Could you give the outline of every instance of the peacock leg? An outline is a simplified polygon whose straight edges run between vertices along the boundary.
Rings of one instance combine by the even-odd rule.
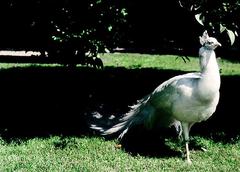
[[[188,142],[185,143],[186,149],[186,153],[187,163],[189,164],[193,163],[192,162],[190,158],[190,153],[189,149]]]
[[[192,163],[190,157],[189,144],[188,146],[189,140],[189,131],[192,125],[188,123],[182,122],[183,135],[185,143],[185,144],[187,163],[191,164]]]

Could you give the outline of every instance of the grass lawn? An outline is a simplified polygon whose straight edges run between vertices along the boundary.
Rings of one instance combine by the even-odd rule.
[[[216,171],[240,171],[240,136],[235,137],[228,141],[217,141],[209,137],[197,136],[192,136],[194,141],[207,148],[206,152],[195,149],[191,150],[192,165],[188,165],[181,156],[181,152],[185,148],[181,148],[176,140],[166,139],[166,145],[171,149],[180,153],[180,155],[174,156],[150,156],[139,154],[134,154],[123,148],[118,148],[115,146],[119,143],[115,140],[106,140],[100,137],[95,137],[85,136],[79,137],[71,136],[65,137],[59,136],[39,137],[4,140],[4,138],[0,139],[0,171],[25,171],[29,172],[46,171],[52,172],[69,171],[105,171],[109,172],[118,171],[169,171],[201,171],[205,172]],[[101,57],[106,67],[124,67],[130,69],[150,68],[159,69],[168,69],[184,71],[198,71],[198,59],[190,56],[190,62],[185,63],[180,57],[169,55],[160,56],[158,55],[134,54],[115,54],[106,54]],[[223,59],[218,59],[221,70],[223,76],[240,76],[240,63],[232,63]],[[3,70],[7,70],[10,68],[20,67],[27,68],[33,64],[1,64],[0,67]],[[219,140],[224,140],[225,134],[218,134],[223,138]],[[48,66],[36,66],[39,67],[50,67]],[[52,65],[53,68],[59,65]],[[155,151],[160,151],[157,147]]]
[[[25,141],[21,141],[17,144],[13,142],[9,144],[2,142],[0,145],[0,171],[26,171],[30,172],[43,171],[55,172],[64,171],[105,171],[109,172],[116,171],[191,171],[200,171],[204,172],[217,171],[239,171],[240,157],[240,143],[238,142],[230,144],[216,143],[210,140],[202,138],[196,138],[200,142],[208,147],[208,151],[206,152],[192,150],[191,153],[193,164],[189,166],[181,157],[170,157],[166,158],[156,157],[150,157],[130,154],[121,149],[115,147],[117,141],[106,141],[100,138],[87,138],[89,137],[79,138],[71,137],[67,138],[63,138],[56,136],[54,137],[46,138],[42,139],[38,138],[32,139]],[[174,147],[172,148],[179,149],[179,147]]]
[[[190,61],[186,60],[185,59],[186,63],[184,61],[181,57],[182,56],[170,55],[159,55],[137,54],[126,54],[117,53],[113,54],[105,54],[101,57],[105,65],[105,66],[124,67],[131,69],[146,68],[167,69],[177,70],[184,71],[198,71],[199,69],[199,59],[195,57],[189,57]],[[221,74],[224,75],[240,75],[240,59],[238,63],[237,62],[233,63],[229,61],[224,59],[218,58],[218,62],[221,70]]]

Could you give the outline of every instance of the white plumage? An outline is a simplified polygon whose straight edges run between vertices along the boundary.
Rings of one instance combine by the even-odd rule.
[[[206,30],[200,38],[200,42],[202,46],[199,51],[200,61],[200,73],[192,73],[176,76],[164,82],[160,85],[150,94],[141,100],[139,100],[137,104],[131,107],[131,110],[122,117],[117,124],[107,129],[94,125],[90,126],[100,131],[103,135],[107,135],[119,132],[120,133],[119,138],[122,138],[127,131],[134,125],[142,124],[149,129],[160,127],[168,127],[174,125],[186,142],[186,153],[187,161],[191,164],[188,145],[190,128],[196,123],[206,120],[215,112],[219,99],[220,78],[219,69],[216,59],[216,56],[214,50],[216,47],[222,45],[214,38],[209,36]]]

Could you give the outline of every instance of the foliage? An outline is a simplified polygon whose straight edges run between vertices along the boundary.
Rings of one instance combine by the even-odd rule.
[[[238,36],[239,32],[240,24],[240,1],[238,0],[220,0],[222,1],[214,0],[200,0],[196,1],[190,0],[191,1],[183,0],[179,0],[180,6],[181,6],[189,10],[193,13],[194,13],[196,20],[202,25],[218,33],[226,32],[229,38],[231,45],[235,42],[235,36]]]
[[[68,1],[60,5],[55,14],[53,14],[53,20],[50,21],[53,26],[56,32],[52,35],[53,40],[62,43],[67,42],[80,47],[80,50],[83,50],[85,52],[90,52],[94,57],[98,52],[102,52],[106,49],[115,47],[120,33],[118,30],[121,24],[125,23],[125,15],[127,14],[124,8],[121,8],[115,0],[115,4],[108,0],[93,0],[91,1],[81,1],[81,3],[74,1]],[[60,13],[61,17],[58,16]]]
[[[25,46],[31,47],[33,43],[35,47],[41,49],[43,56],[45,51],[47,51],[49,56],[62,58],[63,62],[68,55],[67,63],[75,63],[73,56],[77,56],[80,60],[81,63],[87,63],[85,59],[86,56],[95,57],[99,52],[103,52],[108,49],[110,50],[117,45],[121,35],[120,29],[125,24],[126,20],[127,12],[120,1],[102,0],[85,0],[81,1],[69,0],[53,0],[49,1],[37,0],[29,0],[23,1],[11,0],[7,2],[0,2],[0,5],[6,8],[2,13],[7,19],[16,24],[6,23],[7,24],[6,28],[18,28],[16,36],[23,39],[20,40],[26,43]],[[20,36],[18,35],[25,35],[25,38]],[[2,32],[7,31],[7,30],[2,30]]]

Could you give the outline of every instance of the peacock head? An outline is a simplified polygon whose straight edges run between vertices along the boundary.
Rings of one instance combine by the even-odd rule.
[[[208,49],[209,49],[213,50],[219,46],[221,46],[221,45],[217,40],[216,38],[210,37],[208,35],[207,31],[204,31],[203,35],[199,37],[200,39],[200,44],[204,47]]]

